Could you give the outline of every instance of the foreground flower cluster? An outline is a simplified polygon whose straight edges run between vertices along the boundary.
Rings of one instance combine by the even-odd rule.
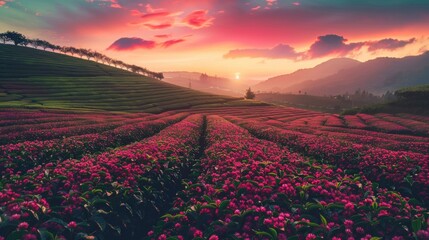
[[[13,176],[9,179],[2,179],[2,188],[0,192],[0,237],[6,237],[10,239],[67,239],[80,238],[92,239],[99,237],[108,236],[125,239],[136,238],[146,232],[148,227],[154,222],[162,210],[167,207],[181,184],[182,175],[186,174],[187,166],[199,150],[199,141],[203,119],[201,115],[192,115],[184,120],[163,130],[158,134],[141,142],[106,152],[94,157],[86,156],[79,160],[75,159],[66,160],[55,163],[47,163],[28,170],[25,174]]]
[[[200,175],[197,179],[185,183],[185,189],[179,193],[179,197],[174,201],[174,205],[153,230],[148,233],[148,239],[235,239],[314,239],[323,237],[329,239],[379,239],[373,237],[382,237],[388,239],[401,239],[424,236],[427,227],[425,211],[422,207],[413,204],[406,198],[397,193],[379,187],[364,177],[346,174],[342,169],[314,162],[292,153],[270,142],[254,138],[245,130],[217,116],[208,116],[205,157],[201,160]]]
[[[389,150],[375,147],[370,145],[358,144],[348,141],[341,141],[335,138],[319,136],[292,130],[281,129],[267,124],[251,120],[236,118],[230,118],[235,122],[241,125],[259,137],[279,143],[302,153],[320,160],[326,161],[337,166],[363,175],[372,180],[382,184],[382,185],[404,190],[403,193],[410,193],[420,198],[425,201],[429,201],[429,155],[414,152]]]

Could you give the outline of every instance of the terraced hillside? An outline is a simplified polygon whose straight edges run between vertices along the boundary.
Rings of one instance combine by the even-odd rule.
[[[98,63],[60,54],[38,50],[30,48],[7,45],[0,45],[0,107],[18,107],[49,108],[114,111],[145,112],[162,112],[168,110],[183,108],[189,108],[195,106],[209,104],[239,103],[236,98],[213,95],[175,86],[164,82]]]

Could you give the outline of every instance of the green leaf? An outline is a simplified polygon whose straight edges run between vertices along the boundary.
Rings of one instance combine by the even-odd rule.
[[[222,211],[227,208],[230,202],[230,200],[224,200],[224,202],[223,200],[219,206],[219,210]]]
[[[97,214],[91,217],[91,221],[92,219],[97,225],[100,229],[100,230],[104,232],[106,228],[106,224],[107,225],[105,220],[101,215]]]
[[[11,234],[10,233],[6,239],[7,240],[11,240],[22,239],[22,237],[28,232],[24,231],[13,231]]]
[[[421,230],[422,226],[422,218],[418,218],[412,221],[412,228],[414,233],[419,232],[417,231]]]
[[[29,213],[30,211],[31,213],[36,220],[37,220],[38,222],[39,218],[38,214],[34,211],[29,209]]]
[[[204,195],[203,198],[204,198],[206,202],[211,203],[215,202],[209,197],[210,196]]]
[[[62,220],[57,218],[52,218],[50,219],[44,223],[48,223],[51,222],[56,223],[64,227],[65,228],[66,228],[68,224]]]
[[[211,209],[215,209],[218,207],[213,203],[212,203],[205,205],[201,206],[202,209],[207,208]]]
[[[379,188],[379,184],[374,182],[372,184],[373,191],[376,192],[377,192],[378,188]]]
[[[269,232],[273,238],[273,239],[277,239],[278,233],[277,235],[277,231],[273,228],[269,228]]]
[[[254,230],[255,233],[259,236],[270,237],[268,238],[273,239],[272,235],[270,233],[263,231],[256,231]]]
[[[259,186],[258,182],[257,182],[253,180],[248,180],[246,181],[257,187],[259,187]]]
[[[89,235],[88,234],[80,232],[81,233],[77,233],[74,239],[77,240],[78,240],[87,239],[85,238]]]
[[[91,200],[91,205],[102,204],[106,204],[104,205],[110,206],[110,202],[104,199],[100,199],[98,198],[96,199],[92,201]]]
[[[94,194],[101,193],[104,191],[100,189],[93,189],[91,192]]]
[[[113,230],[113,232],[114,230],[117,235],[121,235],[121,228],[118,226],[116,226],[109,224],[107,225]]]
[[[133,211],[131,207],[128,203],[121,203],[121,207],[125,208],[126,209],[128,214],[131,216],[135,215],[133,213]]]
[[[344,205],[332,203],[331,203],[327,205],[327,209],[336,209],[334,208],[340,209],[344,209]]]
[[[320,213],[320,218],[323,225],[326,226],[327,226],[327,221],[325,217],[321,214]]]
[[[316,223],[312,222],[297,221],[296,223],[295,221],[295,225],[299,225],[297,224],[313,227],[320,227],[320,225]]]
[[[182,214],[170,215],[172,214],[166,214],[160,217],[162,218],[166,218],[171,219],[175,220],[173,219],[178,219],[186,216]]]
[[[47,230],[42,230],[40,229],[38,230],[41,240],[54,240],[55,238],[53,234]]]
[[[371,237],[370,240],[380,240],[383,238],[379,237]]]

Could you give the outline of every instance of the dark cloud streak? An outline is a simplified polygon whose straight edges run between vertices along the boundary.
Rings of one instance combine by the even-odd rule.
[[[155,47],[157,42],[149,40],[145,40],[141,38],[134,37],[132,38],[128,38],[124,37],[117,40],[111,45],[106,49],[108,50],[123,51],[128,51],[138,49],[151,49]]]

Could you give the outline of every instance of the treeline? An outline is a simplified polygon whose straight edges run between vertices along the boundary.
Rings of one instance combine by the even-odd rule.
[[[262,101],[283,105],[285,105],[314,110],[338,113],[344,110],[354,108],[368,106],[376,104],[380,104],[393,101],[397,99],[397,97],[393,92],[388,91],[380,97],[364,90],[358,90],[353,93],[348,93],[330,96],[319,96],[309,95],[306,93],[295,94],[277,93],[259,93],[256,95],[256,99]]]
[[[49,49],[55,52],[57,51],[65,54],[69,54],[73,56],[77,56],[105,64],[130,71],[135,73],[140,74],[157,79],[161,80],[164,78],[163,73],[154,72],[142,67],[130,64],[125,63],[119,60],[113,59],[103,54],[93,50],[89,49],[78,48],[67,46],[62,46],[56,45],[44,40],[38,39],[31,39],[20,33],[13,31],[8,31],[0,34],[0,40],[4,44],[12,43],[17,46],[33,47],[37,49],[49,50]]]

